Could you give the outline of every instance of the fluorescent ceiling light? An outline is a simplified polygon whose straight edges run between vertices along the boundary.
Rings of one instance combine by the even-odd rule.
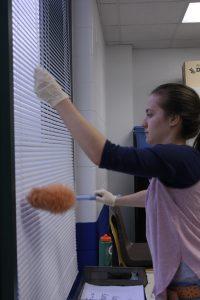
[[[182,23],[195,23],[200,22],[200,2],[195,2],[197,3],[189,3],[187,10],[182,21]]]

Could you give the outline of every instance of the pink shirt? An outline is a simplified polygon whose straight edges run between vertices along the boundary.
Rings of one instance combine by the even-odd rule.
[[[151,252],[153,261],[155,280],[154,292],[157,300],[162,300],[167,299],[165,292],[166,289],[172,280],[179,266],[181,261],[185,262],[200,279],[200,181],[188,188],[181,188],[183,189],[167,187],[156,178],[152,178],[149,186],[146,201],[146,232],[147,238]]]

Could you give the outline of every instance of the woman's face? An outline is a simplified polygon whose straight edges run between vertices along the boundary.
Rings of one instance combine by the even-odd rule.
[[[146,116],[144,120],[142,125],[144,126],[146,135],[146,142],[152,145],[159,144],[163,144],[170,143],[171,128],[169,119],[170,119],[167,115],[166,117],[164,110],[159,106],[160,96],[155,94],[151,94],[148,100],[146,111]]]

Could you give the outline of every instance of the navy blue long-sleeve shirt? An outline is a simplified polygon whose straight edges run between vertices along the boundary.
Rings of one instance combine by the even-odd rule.
[[[166,144],[158,144],[150,148],[146,148],[140,149],[132,147],[124,147],[114,144],[107,140],[104,147],[101,160],[99,167],[134,175],[145,177],[156,177],[163,183],[168,186],[176,188],[183,188],[191,186],[200,180],[200,152],[191,147],[186,145]]]

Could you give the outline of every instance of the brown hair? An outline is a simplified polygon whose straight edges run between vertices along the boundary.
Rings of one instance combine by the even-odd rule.
[[[187,86],[180,84],[172,83],[168,83],[159,86],[150,93],[155,94],[162,96],[162,99],[160,103],[161,108],[165,111],[167,115],[179,115],[182,120],[182,125],[181,136],[186,139],[192,138],[196,136],[193,147],[200,151],[200,99],[198,94],[191,88]]]

